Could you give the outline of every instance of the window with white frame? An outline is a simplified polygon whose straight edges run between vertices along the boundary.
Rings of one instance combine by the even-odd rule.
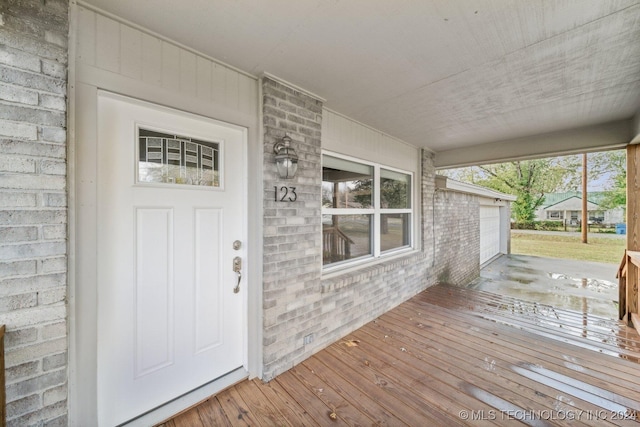
[[[561,211],[547,211],[547,219],[554,220],[564,219],[563,218],[563,212]]]
[[[405,248],[410,248],[412,244],[412,228],[413,214],[412,203],[413,179],[412,174],[377,164],[344,158],[333,154],[324,154],[323,159],[322,208],[323,240],[323,263],[324,267],[345,263],[351,260],[376,257]]]

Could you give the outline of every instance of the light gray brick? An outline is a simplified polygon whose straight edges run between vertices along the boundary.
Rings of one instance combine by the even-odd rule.
[[[0,83],[0,100],[8,101],[13,102],[30,105],[38,105],[38,93],[34,91],[27,90],[27,89],[15,86]],[[9,108],[8,106],[4,108]]]
[[[41,107],[61,111],[66,111],[66,101],[64,97],[60,96],[44,94],[39,94],[39,100],[38,105]]]
[[[36,195],[32,193],[0,191],[0,206],[5,208],[10,207],[10,208],[25,207],[33,207],[37,206],[37,199]]]
[[[35,307],[38,303],[38,295],[35,293],[27,293],[25,294],[15,295],[3,297],[0,297],[0,312],[5,312],[27,308]]]
[[[67,135],[65,129],[61,127],[41,127],[41,139],[44,141],[62,144],[66,142]],[[54,156],[57,157],[63,157],[61,156]]]
[[[42,73],[49,76],[60,79],[65,79],[66,77],[67,69],[66,65],[55,61],[42,60]]]
[[[64,190],[66,187],[66,178],[63,176],[28,175],[21,174],[5,174],[0,176],[0,189],[12,189],[35,190],[39,189],[44,190]]]
[[[45,33],[45,41],[59,46],[65,48],[67,47],[67,32],[54,31],[46,30]]]
[[[4,139],[0,139],[0,153],[7,154],[20,154],[32,156],[56,158],[64,158],[66,154],[66,148],[62,145],[25,141]],[[0,127],[3,125],[0,121]]]
[[[66,162],[57,160],[42,160],[40,163],[40,172],[44,174],[51,175],[66,175]]]
[[[7,421],[7,427],[32,427],[30,426],[41,427],[50,422],[47,420],[52,420],[52,426],[60,425],[58,423],[66,418],[67,408],[67,401],[62,401],[53,405],[47,406],[41,409]]]
[[[66,414],[59,416],[44,422],[43,427],[67,427],[68,425],[68,416],[69,415]],[[62,408],[65,402],[60,402],[55,405],[61,405]]]
[[[4,323],[9,328],[19,328],[36,325],[42,323],[58,321],[66,318],[66,307],[60,303],[59,305],[39,306],[35,308],[5,312],[0,313],[0,322]]]
[[[62,224],[66,223],[67,217],[66,211],[62,210],[0,210],[0,225],[24,225],[57,224]]]
[[[47,406],[63,401],[67,399],[67,386],[66,384],[44,391],[43,397],[44,405]],[[64,363],[66,363],[66,354],[65,357]]]
[[[41,72],[41,62],[38,56],[13,49],[5,45],[0,44],[0,63],[8,65],[13,67],[35,72]]]
[[[0,295],[2,296],[28,292],[31,291],[40,291],[61,286],[65,286],[66,282],[66,274],[62,273],[52,273],[50,274],[43,274],[31,276],[11,278],[0,280]]]
[[[66,295],[66,287],[59,287],[61,288],[49,289],[39,292],[38,297],[38,305],[49,305],[65,301]]]
[[[62,255],[66,254],[66,242],[38,242],[36,243],[29,243],[9,245],[0,246],[0,260],[14,260],[32,258],[46,256]]]
[[[37,140],[37,126],[34,124],[26,123],[22,123],[12,122],[0,119],[0,136],[3,136],[17,139],[30,140]]]
[[[23,364],[28,362],[37,361],[49,355],[59,353],[67,350],[67,342],[66,338],[61,338],[37,343],[6,351],[6,366],[11,367]],[[52,386],[58,384],[50,384]]]
[[[6,243],[34,241],[38,239],[38,231],[37,227],[33,226],[23,226],[21,227],[0,227],[0,241]]]
[[[49,340],[55,338],[67,337],[67,327],[66,322],[58,322],[56,323],[50,324],[43,327],[41,333],[41,338],[44,340]]]
[[[0,81],[40,91],[48,92],[56,94],[65,95],[66,93],[66,84],[65,80],[52,77],[37,73],[6,67],[0,65]],[[2,37],[0,37],[0,46],[2,43]]]
[[[45,357],[43,360],[43,370],[46,371],[54,370],[65,366],[67,362],[67,353],[63,352],[55,355]],[[55,403],[54,401],[50,403]]]
[[[44,193],[43,196],[43,202],[44,206],[49,207],[67,207],[67,197],[66,193]]]
[[[7,330],[5,337],[5,343],[6,349],[8,349],[26,344],[35,342],[37,339],[37,329],[33,327],[30,327],[22,329],[13,329]]]
[[[38,409],[41,407],[42,402],[41,398],[39,394],[32,394],[32,395],[16,400],[7,403],[6,408],[6,415],[8,419],[14,418],[20,416]]]
[[[15,157],[17,156],[4,156],[0,158],[0,172],[30,173],[35,173],[36,169],[36,163],[34,159]]]
[[[0,279],[8,277],[17,276],[30,275],[36,273],[36,265],[37,265],[35,260],[25,260],[27,261],[0,262]]]
[[[40,361],[32,361],[6,369],[6,383],[10,384],[27,377],[31,377],[38,373],[40,369]]]
[[[66,123],[66,117],[64,112],[59,112],[24,106],[14,105],[10,108],[0,108],[0,120],[5,119],[3,120],[31,123],[47,126],[63,127]]]
[[[43,226],[43,238],[46,240],[58,240],[65,239],[67,235],[66,232],[66,225],[54,225],[52,226]]]
[[[67,269],[67,259],[64,255],[59,257],[57,257],[42,259],[38,261],[38,270],[37,270],[40,274],[44,274],[61,272],[65,272]]]

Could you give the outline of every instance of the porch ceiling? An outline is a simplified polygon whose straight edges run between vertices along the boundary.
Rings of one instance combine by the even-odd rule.
[[[200,0],[86,0],[91,4],[257,76],[266,71],[327,99],[325,106],[415,145],[436,151],[436,163],[442,166],[607,146],[628,143],[636,134],[631,120],[640,110],[640,0],[585,1],[581,0],[540,0],[530,1],[494,0],[458,1],[319,0],[221,1]],[[596,133],[597,137],[587,141],[577,135]],[[562,141],[545,145],[544,140]]]

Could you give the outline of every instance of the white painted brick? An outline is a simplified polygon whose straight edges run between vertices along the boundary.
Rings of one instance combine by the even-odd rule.
[[[57,143],[61,144],[66,142],[67,134],[66,136],[66,131],[64,128],[56,127],[44,127],[43,125],[41,133],[41,139],[48,142]]]
[[[17,192],[12,192],[0,191],[0,206],[5,207],[33,207],[37,206],[37,199],[36,195],[31,193]]]
[[[41,338],[44,340],[49,340],[55,338],[67,337],[67,327],[66,322],[62,321],[57,323],[50,324],[43,327],[41,333]]]
[[[8,65],[13,67],[36,72],[41,72],[41,63],[39,57],[31,54],[10,48],[6,45],[0,44],[0,63]]]
[[[0,153],[7,154],[19,154],[42,157],[59,158],[64,158],[66,153],[66,149],[63,145],[38,142],[11,140],[6,140],[0,139]]]
[[[21,242],[34,241],[38,239],[38,229],[34,226],[26,227],[0,227],[0,242],[9,243]]]
[[[0,260],[14,260],[41,257],[47,257],[66,254],[66,242],[37,242],[35,243],[23,243],[0,246]]]
[[[66,380],[66,370],[59,370],[43,374],[33,378],[7,386],[7,400],[9,401],[20,397],[29,395],[34,392],[63,384]]]
[[[53,224],[63,224],[67,222],[67,214],[65,210],[60,209],[58,210],[48,209],[46,210],[0,210],[0,225],[30,225]]]
[[[52,160],[42,160],[40,163],[40,172],[44,174],[51,175],[66,175],[66,162],[62,161]]]
[[[35,308],[0,313],[0,324],[5,324],[7,328],[21,328],[26,326],[30,326],[46,322],[51,322],[67,318],[66,317],[66,307],[63,305],[57,305],[53,306],[39,306]]]
[[[67,197],[66,193],[44,193],[43,196],[43,202],[44,206],[51,207],[67,207]]]
[[[64,401],[67,397],[67,388],[66,384],[61,386],[55,387],[44,392],[43,397],[44,405],[47,406],[51,405],[55,403]]]
[[[0,281],[0,296],[11,295],[20,293],[24,293],[32,291],[40,291],[66,285],[66,274],[60,273],[54,273],[50,274],[42,274],[38,275],[4,279]]]
[[[39,94],[39,106],[50,109],[62,111],[66,111],[66,101],[64,97],[60,96],[44,94]]]
[[[0,100],[2,100],[24,104],[31,105],[38,105],[38,93],[34,91],[28,90],[24,88],[0,83]]]
[[[28,260],[26,261],[0,262],[0,279],[15,276],[30,275],[36,273],[36,260]]]
[[[59,240],[67,238],[66,229],[66,225],[56,225],[54,226],[43,226],[43,238],[46,240]]]
[[[0,172],[28,173],[35,173],[36,169],[36,163],[34,159],[28,159],[22,158],[15,156],[4,156],[0,158]]]
[[[18,123],[0,120],[0,136],[4,136],[12,138],[22,139],[27,140],[37,140],[37,126],[32,124],[24,123]]]
[[[67,269],[67,258],[63,256],[60,257],[50,258],[39,260],[38,272],[42,274],[54,273],[59,272],[65,272]]]
[[[52,289],[39,292],[37,300],[39,305],[49,305],[64,301],[66,297],[66,287],[62,287],[60,288]]]
[[[7,403],[6,408],[6,417],[9,419],[14,418],[33,411],[37,409],[41,406],[41,399],[39,394],[32,394],[32,395],[16,400]]]
[[[60,79],[64,79],[66,76],[67,69],[65,65],[58,62],[46,60],[42,60],[42,72],[46,75]]]
[[[66,48],[67,44],[67,34],[65,30],[65,32],[57,31],[51,31],[47,30],[45,33],[45,41],[62,47]]]
[[[35,190],[64,190],[66,187],[66,177],[33,175],[13,175],[7,174],[5,175],[0,175],[0,189],[12,189]]]
[[[56,369],[63,367],[66,363],[67,359],[67,352],[61,353],[45,357],[43,360],[43,371],[48,371]]]
[[[36,306],[38,302],[38,297],[36,293],[29,293],[27,294],[15,295],[4,297],[0,297],[0,311],[4,312],[17,310],[26,308],[30,308]]]

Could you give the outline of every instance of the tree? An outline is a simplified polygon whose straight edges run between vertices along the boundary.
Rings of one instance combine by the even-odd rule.
[[[606,184],[607,194],[600,203],[603,208],[608,209],[614,208],[620,206],[626,206],[626,176],[626,151],[625,149],[594,153],[589,155],[590,169],[591,176],[597,176],[606,175],[608,178]]]
[[[517,196],[517,200],[512,204],[512,213],[515,220],[519,222],[529,222],[535,220],[535,212],[543,203],[545,194],[562,190],[572,185],[575,180],[574,176],[579,173],[578,169],[579,159],[576,155],[565,157],[517,161],[491,165],[473,167],[455,171],[445,171],[446,175],[456,179],[472,183]]]

